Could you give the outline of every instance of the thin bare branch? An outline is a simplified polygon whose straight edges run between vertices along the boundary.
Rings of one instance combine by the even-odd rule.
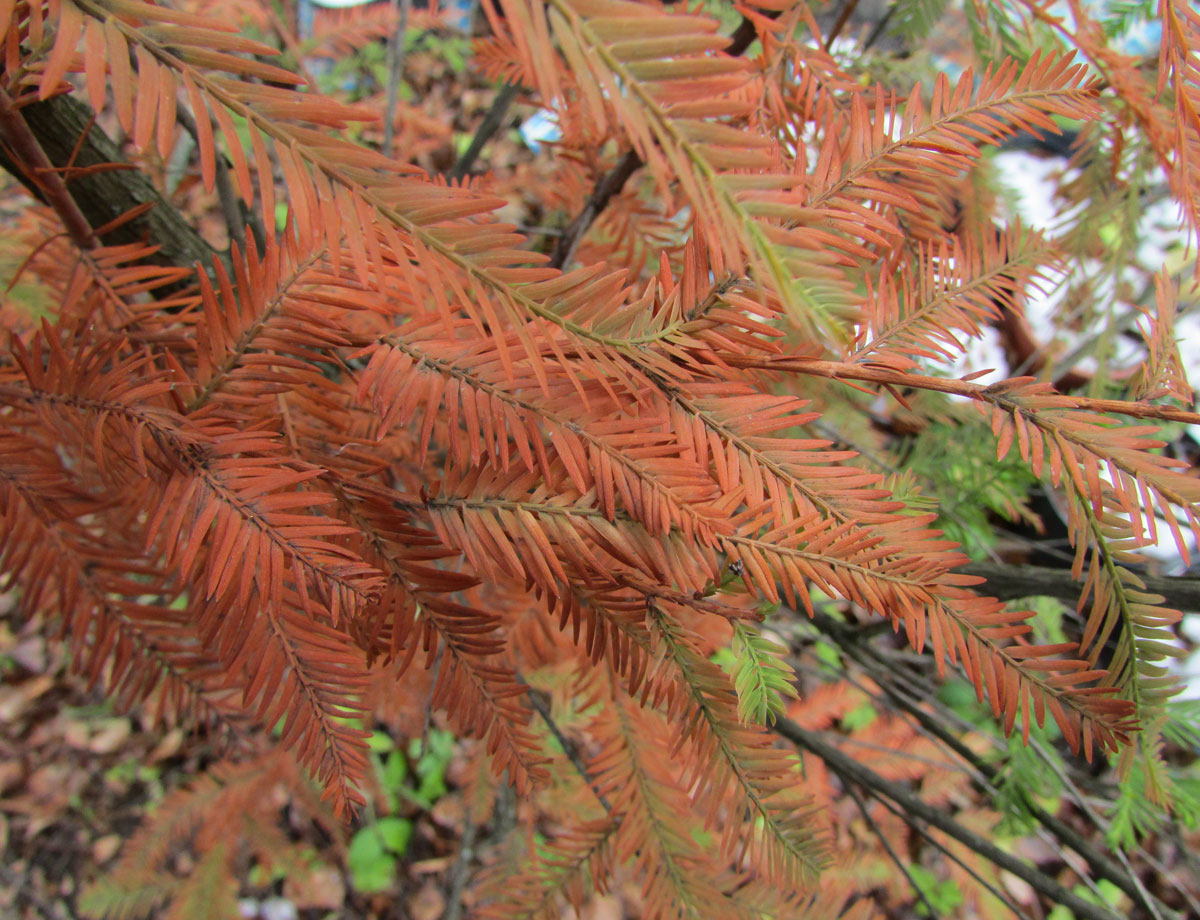
[[[773,729],[783,737],[820,758],[834,772],[847,781],[855,782],[875,796],[890,799],[912,818],[921,820],[945,833],[1003,869],[1021,878],[1052,903],[1065,905],[1083,920],[1120,920],[1120,914],[1083,899],[1054,879],[1027,863],[1014,857],[991,842],[955,821],[944,811],[928,804],[899,784],[885,779],[874,771],[844,754],[815,733],[804,729],[790,719],[780,718]]]

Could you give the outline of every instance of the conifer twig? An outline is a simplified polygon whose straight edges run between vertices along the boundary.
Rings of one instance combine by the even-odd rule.
[[[446,910],[443,920],[458,920],[462,915],[462,903],[468,875],[467,868],[473,859],[478,827],[472,818],[468,809],[464,820],[465,824],[459,847],[458,853],[449,873],[449,882],[447,889]]]
[[[914,374],[877,366],[825,360],[800,356],[765,356],[729,354],[721,353],[721,359],[732,366],[786,372],[844,380],[853,380],[878,384],[885,387],[910,387],[941,392],[983,402],[994,402],[999,393],[988,386],[965,380]],[[1151,418],[1200,426],[1200,413],[1165,405],[1051,393],[1063,401],[1059,407],[1147,419]]]
[[[876,23],[863,43],[862,51],[866,51],[873,47],[882,35],[893,16],[897,8],[896,4],[891,4],[884,14]]]
[[[615,195],[619,194],[627,180],[643,165],[643,161],[634,150],[630,149],[623,155],[618,164],[598,181],[592,194],[582,209],[563,231],[556,244],[549,263],[553,267],[562,269],[572,258],[579,244],[591,225]]]

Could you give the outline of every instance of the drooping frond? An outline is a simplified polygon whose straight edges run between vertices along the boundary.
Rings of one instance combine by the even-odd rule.
[[[205,187],[214,187],[219,134],[232,164],[237,187],[246,202],[255,202],[257,186],[264,214],[275,214],[274,154],[300,231],[323,236],[332,252],[345,247],[353,256],[353,271],[362,283],[386,273],[387,252],[417,287],[440,296],[440,315],[450,323],[446,291],[480,328],[500,320],[516,330],[519,346],[543,375],[542,338],[563,335],[604,364],[614,364],[613,346],[628,344],[618,331],[599,335],[571,316],[583,310],[593,272],[557,277],[555,272],[526,266],[539,260],[518,248],[521,238],[507,225],[486,222],[489,214],[504,201],[466,189],[431,184],[395,162],[325,132],[373,114],[311,94],[250,81],[289,85],[299,80],[287,71],[243,54],[272,55],[271,48],[224,31],[215,21],[131,0],[65,1],[63,25],[56,31],[55,57],[70,65],[83,23],[84,69],[94,107],[103,108],[105,90],[112,89],[117,116],[139,146],[149,145],[157,126],[170,124],[179,91],[187,96],[196,124]],[[58,90],[58,66],[39,83],[42,96]],[[416,283],[409,255],[432,284]],[[250,147],[245,146],[234,119],[244,119]],[[127,63],[132,49],[138,68],[136,78]],[[159,150],[170,149],[169,136],[159,135]],[[548,278],[550,287],[519,286]],[[273,223],[267,222],[267,239],[275,236]]]
[[[522,704],[526,688],[503,662],[494,663],[486,658],[466,652],[456,642],[456,633],[469,635],[479,631],[480,621],[487,627],[487,618],[473,610],[464,608],[458,611],[423,611],[434,622],[434,627],[444,638],[442,663],[432,696],[434,703],[454,713],[454,719],[465,731],[485,739],[496,771],[507,770],[518,792],[524,793],[545,777],[544,758],[528,726],[533,714]]]
[[[642,882],[648,917],[699,918],[714,915],[751,918],[779,909],[780,904],[761,885],[747,884],[739,876],[712,859],[712,853],[684,831],[680,818],[693,808],[686,793],[686,777],[681,781],[672,767],[667,748],[668,733],[660,717],[621,694],[604,711],[606,745],[587,763],[598,793],[610,801],[612,812],[621,818],[612,846],[614,858],[633,865]]]
[[[612,844],[621,824],[612,818],[605,818],[563,829],[523,858],[517,867],[503,861],[480,882],[482,907],[476,913],[482,918],[551,918],[560,916],[559,896],[578,911],[588,893],[603,891],[604,880],[612,873]]]
[[[702,791],[707,826],[714,826],[721,803],[729,802],[734,820],[726,822],[720,845],[726,855],[748,856],[752,865],[763,867],[767,882],[788,893],[811,887],[827,858],[822,841],[814,836],[809,815],[811,804],[796,789],[793,777],[799,766],[793,755],[775,748],[769,735],[759,726],[742,724],[738,717],[737,699],[725,674],[697,653],[686,631],[660,613],[654,614],[654,640],[662,645],[662,654],[678,675],[678,683],[668,691],[673,696],[667,708],[678,728],[672,743],[693,748],[693,765],[683,787]],[[755,829],[751,834],[736,826],[742,819],[751,822]]]
[[[1185,405],[1192,404],[1193,393],[1174,332],[1177,318],[1177,293],[1164,273],[1155,277],[1156,309],[1154,315],[1146,310],[1146,326],[1141,328],[1148,350],[1147,359],[1136,378],[1130,395],[1135,399],[1146,399],[1165,394]]]
[[[1105,490],[1115,488],[1135,534],[1157,536],[1156,514],[1164,519],[1181,554],[1187,559],[1188,551],[1180,523],[1200,538],[1200,482],[1180,471],[1183,462],[1151,452],[1164,445],[1152,437],[1159,429],[1152,425],[1122,425],[1107,416],[1071,409],[1074,404],[1070,397],[1053,394],[1048,384],[1031,383],[1028,379],[1017,379],[992,385],[986,389],[993,429],[998,439],[998,453],[1002,457],[1015,445],[1037,475],[1048,469],[1052,482],[1069,481],[1081,499],[1090,503],[1098,517],[1104,515]]]
[[[1177,691],[1177,684],[1160,661],[1179,655],[1171,628],[1180,618],[1178,611],[1158,607],[1163,598],[1150,594],[1127,566],[1141,562],[1136,550],[1158,540],[1159,523],[1164,520],[1185,560],[1189,549],[1180,524],[1200,536],[1200,490],[1195,479],[1177,470],[1181,464],[1151,451],[1163,445],[1149,437],[1158,431],[1154,426],[1122,426],[1110,418],[1060,408],[1071,404],[1069,398],[1048,394],[1046,386],[1016,380],[987,388],[1000,457],[1016,443],[1022,457],[1039,477],[1047,469],[1052,482],[1067,489],[1071,541],[1076,550],[1073,574],[1079,579],[1088,565],[1079,609],[1088,610],[1078,652],[1090,665],[1108,668],[1096,688],[1129,702],[1149,733],[1164,700]],[[1110,640],[1114,646],[1106,661],[1100,662],[1101,652]],[[1156,745],[1150,740],[1147,750],[1153,754]]]
[[[898,281],[887,267],[878,276],[878,288],[867,295],[866,322],[846,359],[857,361],[888,361],[903,368],[920,359],[951,359],[963,350],[967,337],[979,337],[987,324],[999,321],[1003,310],[1020,311],[1018,300],[1026,285],[1038,278],[1057,262],[1055,250],[1041,235],[1016,225],[990,239],[975,240],[958,236],[920,250],[913,268],[902,262]]]
[[[1183,204],[1194,233],[1200,235],[1200,193],[1197,189],[1198,159],[1200,155],[1200,66],[1197,62],[1197,54],[1200,49],[1200,15],[1193,5],[1177,0],[1160,0],[1159,14],[1163,24],[1163,32],[1159,50],[1158,91],[1161,95],[1169,80],[1174,96],[1173,168],[1169,172],[1173,189]]]
[[[997,144],[1018,132],[1058,132],[1054,117],[1085,119],[1096,117],[1097,82],[1087,80],[1083,65],[1070,63],[1070,56],[1042,55],[1036,51],[1022,70],[1012,59],[978,77],[969,69],[953,85],[945,74],[939,74],[927,104],[920,86],[914,88],[901,107],[880,92],[854,96],[847,135],[829,134],[824,138],[806,188],[805,203],[810,212],[851,237],[873,239],[889,245],[910,222],[925,220],[945,193],[939,186],[940,177],[953,176],[980,156],[980,146]],[[900,212],[889,219],[871,205],[880,204]]]
[[[798,698],[794,683],[794,671],[784,656],[786,649],[740,622],[733,623],[737,659],[734,670],[734,684],[738,699],[738,715],[742,721],[769,725],[785,708],[783,696]]]
[[[110,519],[110,510],[83,491],[48,445],[7,428],[0,437],[0,497],[5,525],[0,551],[0,567],[7,585],[18,588],[31,610],[64,612],[59,628],[71,648],[75,667],[93,684],[102,683],[126,707],[145,700],[156,717],[173,722],[188,719],[229,724],[237,718],[221,664],[205,647],[185,612],[172,602],[170,581],[146,559],[140,546],[127,544],[119,548],[101,542],[95,524]],[[157,591],[159,599],[147,601]]]
[[[797,232],[780,223],[803,212],[795,189],[803,179],[791,170],[772,141],[742,127],[753,108],[741,93],[751,69],[747,62],[721,52],[728,44],[716,21],[689,11],[616,0],[556,0],[547,6],[516,1],[500,3],[525,75],[536,84],[546,105],[564,106],[570,92],[572,108],[601,133],[624,135],[664,188],[669,178],[678,182],[693,211],[693,225],[712,252],[714,273],[739,272],[748,263],[756,280],[780,298],[797,324],[815,340],[843,337],[849,302],[844,282],[828,258],[814,252],[822,235]],[[566,69],[578,76],[564,78]]]
[[[328,494],[297,489],[320,475],[320,470],[288,468],[277,439],[265,432],[232,430],[219,423],[197,423],[171,407],[172,382],[139,357],[122,358],[120,340],[84,349],[49,326],[26,347],[17,341],[0,387],[0,399],[9,406],[10,422],[55,439],[76,458],[78,473],[91,471],[112,489],[125,489],[122,532],[138,533],[145,541],[126,565],[124,580],[89,587],[92,549],[79,545],[77,573],[63,582],[70,591],[92,591],[89,607],[117,619],[98,618],[96,641],[112,644],[119,626],[149,642],[143,605],[126,606],[149,587],[134,580],[156,572],[153,560],[161,555],[164,581],[173,576],[193,585],[197,593],[187,598],[187,621],[200,660],[188,663],[186,643],[179,664],[197,673],[195,690],[203,692],[213,662],[228,670],[227,684],[242,690],[244,706],[268,725],[286,716],[285,734],[305,764],[329,783],[340,809],[353,799],[353,786],[363,767],[361,733],[343,722],[356,713],[356,656],[346,636],[331,627],[374,596],[379,586],[376,571],[329,538],[351,532],[334,518],[298,512],[332,501]],[[86,535],[75,523],[82,511],[65,514],[76,544]],[[78,639],[82,643],[91,618],[81,615]],[[181,593],[168,580],[164,588],[169,599]],[[159,655],[167,666],[172,661],[169,647]],[[69,595],[65,610],[82,608]],[[97,510],[112,516],[105,499]]]
[[[254,852],[265,866],[295,845],[268,825],[280,787],[311,806],[302,790],[304,779],[288,756],[277,751],[242,764],[217,763],[190,785],[168,794],[152,818],[133,835],[112,872],[83,889],[79,904],[87,916],[135,920],[170,904],[170,916],[224,916],[237,911],[238,883],[234,865],[243,856],[235,842],[240,834],[255,842]],[[195,847],[201,864],[186,878],[173,877],[166,869],[181,847]],[[309,813],[327,831],[336,831],[326,814]]]
[[[1102,27],[1083,4],[1072,4],[1070,26],[1064,17],[1052,15],[1038,8],[1035,16],[1050,24],[1087,58],[1110,86],[1116,88],[1124,123],[1135,122],[1158,164],[1166,172],[1173,197],[1180,204],[1192,231],[1192,246],[1200,229],[1200,198],[1197,168],[1200,163],[1200,105],[1195,74],[1195,49],[1200,46],[1200,30],[1195,11],[1189,4],[1170,0],[1159,0],[1159,15],[1164,27],[1159,49],[1157,83],[1142,69],[1140,57],[1114,49],[1107,40]],[[1170,85],[1175,106],[1164,90]]]
[[[1084,576],[1078,610],[1086,615],[1080,646],[1081,654],[1094,664],[1103,658],[1109,672],[1100,683],[1131,702],[1143,724],[1134,744],[1122,752],[1122,771],[1127,775],[1136,756],[1149,800],[1166,805],[1170,800],[1170,783],[1162,756],[1160,731],[1166,702],[1183,688],[1164,661],[1179,658],[1184,655],[1171,628],[1183,619],[1179,611],[1161,606],[1165,598],[1148,592],[1140,576],[1132,568],[1144,559],[1137,551],[1155,540],[1150,534],[1134,532],[1128,511],[1128,503],[1114,492],[1106,492],[1100,512],[1077,487],[1068,492],[1068,521],[1071,540],[1076,548],[1075,577]],[[1089,551],[1084,571],[1084,551]]]

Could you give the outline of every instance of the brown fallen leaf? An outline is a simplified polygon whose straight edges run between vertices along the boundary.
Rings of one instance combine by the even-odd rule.
[[[80,750],[88,749],[92,733],[92,727],[86,719],[71,718],[64,720],[63,739],[68,746]]]
[[[24,780],[27,773],[26,765],[22,761],[15,759],[0,760],[0,795],[4,795],[19,787]]]
[[[132,727],[129,719],[120,717],[101,720],[93,724],[94,732],[87,745],[87,749],[93,753],[100,754],[111,753],[120,748],[132,733]]]
[[[23,715],[31,703],[52,688],[55,684],[54,676],[41,674],[11,686],[0,687],[0,723],[11,724]]]
[[[612,895],[598,895],[590,899],[581,915],[582,920],[623,920],[625,912],[620,899]]]
[[[115,834],[108,834],[93,841],[91,848],[92,858],[97,865],[102,865],[114,857],[120,849],[123,842],[121,835]]]
[[[283,896],[300,909],[339,910],[343,907],[346,893],[345,882],[342,873],[330,866],[319,866],[308,872],[297,871],[289,874],[285,879],[283,885]]]
[[[178,753],[182,746],[184,738],[184,732],[178,727],[168,732],[146,757],[146,762],[152,764],[168,759]]]
[[[424,884],[414,897],[408,900],[409,914],[412,920],[437,920],[444,916],[446,905],[445,899],[437,883],[431,880]]]

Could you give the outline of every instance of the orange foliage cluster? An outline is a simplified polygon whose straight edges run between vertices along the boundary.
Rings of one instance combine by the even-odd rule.
[[[1039,53],[898,94],[868,86],[831,55],[795,37],[816,26],[805,4],[774,0],[744,10],[757,50],[734,56],[716,21],[687,5],[611,0],[499,0],[478,54],[485,69],[526,85],[563,126],[553,204],[579,206],[616,152],[633,151],[644,169],[561,271],[494,215],[509,193],[496,179],[457,186],[344,138],[343,129],[378,112],[320,96],[206,6],[134,0],[0,1],[0,133],[67,231],[33,256],[57,300],[41,322],[7,309],[11,338],[0,356],[0,564],[28,611],[55,615],[81,669],[128,704],[146,700],[165,717],[281,724],[281,738],[343,814],[362,801],[365,695],[378,662],[437,669],[429,698],[523,796],[565,784],[549,842],[491,889],[493,915],[528,915],[564,893],[578,901],[623,863],[643,880],[646,916],[748,916],[843,904],[845,879],[812,894],[833,839],[808,802],[831,797],[829,779],[739,712],[739,690],[710,654],[767,602],[812,612],[814,590],[885,618],[942,666],[959,664],[1007,730],[1053,719],[1074,751],[1118,751],[1172,687],[1157,661],[1170,650],[1175,619],[1125,566],[1164,525],[1182,545],[1199,529],[1200,484],[1159,453],[1152,429],[1118,421],[1164,413],[1148,399],[1189,394],[1169,331],[1173,295],[1166,286],[1137,400],[1092,404],[1023,378],[987,386],[920,373],[995,321],[1064,258],[1051,239],[1013,224],[999,232],[951,217],[983,146],[1105,116],[1101,78],[1063,53]],[[844,388],[943,390],[973,399],[988,415],[1002,456],[1011,448],[1066,495],[1088,621],[1080,643],[1035,643],[1027,611],[1012,611],[957,568],[966,558],[855,458],[813,427]],[[154,243],[107,246],[30,144],[21,108],[71,91],[85,98],[143,154],[171,155],[187,110],[200,182],[211,192],[227,170],[241,199],[263,216],[261,234],[205,265],[156,266]],[[1161,79],[1175,88],[1176,119],[1152,137],[1191,220],[1196,216],[1196,12],[1170,1]],[[1121,117],[1151,126],[1162,104],[1137,72],[1093,35],[1084,50],[1118,97]],[[550,741],[527,699],[532,677],[554,687],[585,743],[574,761]],[[962,778],[878,764],[890,779],[919,779],[932,797],[951,798]],[[919,750],[908,728],[883,722],[872,741]]]

